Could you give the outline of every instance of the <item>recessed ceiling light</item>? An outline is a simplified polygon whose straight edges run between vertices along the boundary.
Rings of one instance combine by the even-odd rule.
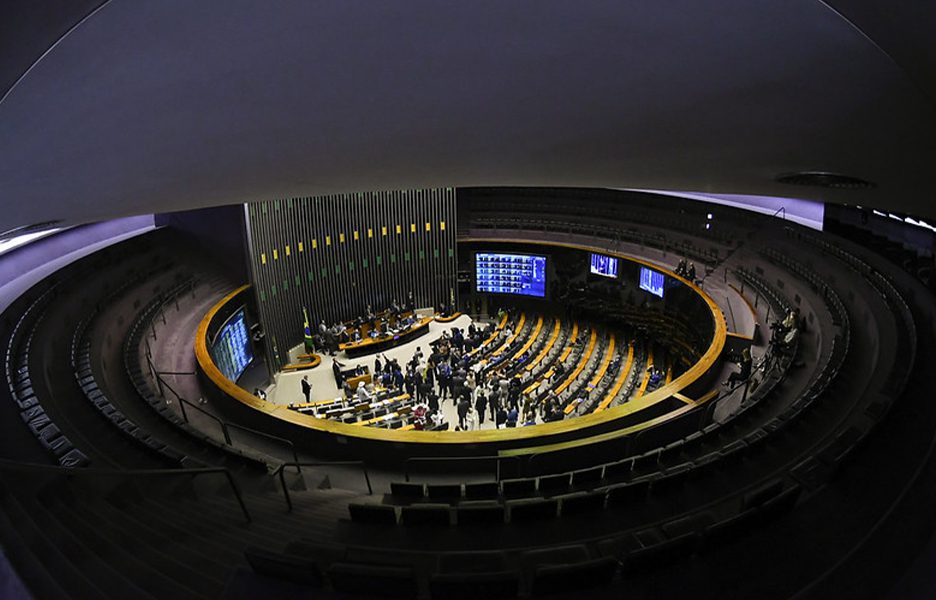
[[[777,182],[786,184],[819,187],[837,189],[872,189],[876,187],[875,183],[866,180],[851,176],[835,173],[819,171],[801,171],[781,174],[776,177]]]

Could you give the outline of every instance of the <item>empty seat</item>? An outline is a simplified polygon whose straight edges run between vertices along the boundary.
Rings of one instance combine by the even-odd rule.
[[[446,505],[432,505],[425,504],[421,505],[404,506],[401,510],[400,522],[405,525],[410,526],[447,526],[450,524],[449,507]]]
[[[531,572],[537,568],[544,566],[570,564],[583,562],[588,560],[589,556],[587,548],[583,545],[579,544],[572,544],[563,546],[553,546],[525,551],[521,555],[519,559],[522,567],[525,571]]]
[[[571,484],[573,488],[587,488],[594,487],[600,484],[602,480],[604,471],[603,467],[596,467],[577,471],[572,472],[572,480]]]
[[[707,510],[669,521],[660,527],[669,538],[674,538],[679,537],[688,533],[700,533],[714,521],[712,514]]]
[[[763,517],[757,509],[750,509],[737,514],[708,526],[702,532],[701,549],[705,551],[720,547],[724,544],[732,542],[746,535],[755,528]]]
[[[481,482],[479,483],[466,483],[464,491],[465,498],[471,500],[480,500],[497,499],[500,493],[498,482]]]
[[[623,571],[627,574],[636,574],[648,572],[671,563],[691,554],[695,549],[699,538],[696,534],[690,533],[679,537],[663,541],[659,543],[633,551],[625,557]]]
[[[561,514],[564,516],[571,516],[600,510],[604,508],[606,493],[602,490],[583,493],[566,496],[561,498]]]
[[[778,479],[760,486],[754,490],[745,494],[742,500],[741,510],[754,508],[761,505],[781,492],[784,484],[782,479]]]
[[[519,573],[515,571],[500,571],[496,572],[462,573],[440,573],[432,575],[430,579],[430,592],[431,598],[443,598],[447,600],[506,599],[516,598],[519,591]]]
[[[759,509],[765,518],[772,518],[792,509],[798,500],[802,490],[801,486],[795,484],[763,503]]]
[[[510,479],[501,481],[501,488],[505,497],[526,497],[535,495],[536,491],[536,479]]]
[[[520,501],[510,504],[510,521],[513,523],[520,523],[550,519],[555,517],[557,513],[558,502],[554,499],[536,499],[538,500]]]
[[[409,501],[423,499],[425,491],[425,486],[421,484],[406,482],[391,482],[390,487],[394,500],[400,500]]]
[[[417,593],[417,587],[413,569],[409,567],[390,566],[339,562],[331,565],[328,571],[329,578],[336,591],[372,597],[415,598]]]
[[[505,554],[501,551],[491,551],[445,552],[438,555],[438,570],[442,573],[466,573],[497,572],[507,570]]]
[[[617,560],[611,557],[602,557],[578,563],[540,566],[534,571],[531,589],[531,597],[537,597],[554,594],[573,593],[577,594],[582,590],[608,585],[613,579],[618,570],[619,564]]]
[[[251,546],[245,550],[244,555],[254,572],[263,575],[318,587],[322,587],[323,581],[321,570],[315,561],[307,558],[275,552]]]
[[[450,501],[459,499],[461,496],[461,484],[429,484],[427,487],[427,497],[431,500]]]
[[[684,486],[692,469],[691,465],[680,465],[679,467],[668,471],[660,478],[654,479],[651,490],[651,494],[665,494],[679,489]]]
[[[569,473],[539,477],[539,490],[542,495],[553,495],[565,493],[569,490],[570,482],[571,478]]]
[[[640,541],[630,532],[610,538],[607,538],[599,541],[596,545],[598,552],[601,556],[609,556],[619,558],[624,556],[642,547]]]
[[[625,506],[640,502],[646,499],[647,494],[649,487],[649,481],[645,480],[640,482],[626,484],[622,484],[611,487],[608,491],[608,506]]]
[[[379,525],[395,525],[397,521],[396,512],[393,506],[373,504],[360,504],[352,503],[348,505],[350,515],[353,522],[364,523]]]
[[[476,505],[470,504],[462,504],[457,507],[456,516],[458,525],[463,526],[486,525],[499,525],[504,523],[505,517],[505,506],[498,504],[493,503],[480,503]]]
[[[609,464],[604,467],[604,476],[607,481],[625,481],[630,478],[633,470],[633,460],[629,459]]]

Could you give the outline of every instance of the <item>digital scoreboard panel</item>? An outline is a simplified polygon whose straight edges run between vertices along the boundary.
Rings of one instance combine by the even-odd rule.
[[[590,273],[597,275],[612,278],[618,277],[618,259],[616,258],[600,254],[591,253]]]
[[[478,252],[476,256],[476,291],[481,292],[510,294],[540,297],[545,297],[546,289],[546,256],[517,254]]]
[[[210,353],[215,364],[224,376],[233,382],[236,382],[253,358],[248,329],[245,318],[245,309],[240,307],[225,323],[217,334],[211,347]]]
[[[640,269],[639,288],[659,297],[663,298],[664,292],[665,276],[664,274],[642,266]]]

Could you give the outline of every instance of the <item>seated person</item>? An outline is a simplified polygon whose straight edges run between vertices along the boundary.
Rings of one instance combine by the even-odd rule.
[[[745,381],[751,376],[753,362],[749,348],[743,348],[742,355],[740,361],[737,363],[740,369],[739,371],[730,373],[728,380],[723,383],[726,385],[730,385],[737,381]]]
[[[417,404],[413,410],[413,422],[415,429],[420,430],[426,429],[425,428],[427,420],[428,409],[425,404]]]

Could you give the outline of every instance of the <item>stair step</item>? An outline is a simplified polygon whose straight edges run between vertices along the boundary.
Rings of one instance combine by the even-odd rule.
[[[186,539],[174,540],[167,537],[163,531],[156,531],[146,525],[141,525],[125,519],[122,512],[114,508],[108,509],[104,502],[82,501],[74,504],[61,503],[63,509],[71,513],[72,518],[81,519],[100,532],[104,532],[122,548],[129,550],[140,557],[149,565],[175,580],[187,582],[187,586],[205,595],[215,595],[223,586],[228,574],[227,566],[213,561],[210,557],[195,550],[199,540],[190,536]]]
[[[193,591],[163,571],[172,571],[167,565],[165,559],[147,553],[143,544],[138,540],[130,538],[118,539],[109,535],[111,529],[102,524],[86,520],[86,515],[77,512],[64,503],[44,507],[48,518],[46,525],[55,520],[62,530],[80,540],[87,554],[96,556],[111,569],[136,585],[143,586],[154,595],[161,598],[169,597],[190,600],[194,600],[210,595]]]
[[[59,585],[60,581],[67,584],[69,579],[57,570],[55,577],[38,557],[19,531],[22,525],[19,521],[15,527],[9,519],[8,513],[4,502],[0,501],[0,537],[2,541],[5,554],[31,595],[38,600],[50,599],[66,599],[72,597],[71,593],[66,593]],[[46,563],[50,562],[51,556],[47,553],[42,553]]]
[[[149,600],[156,599],[125,579],[122,575],[100,560],[69,532],[35,502],[28,512],[14,496],[8,494],[5,508],[10,519],[17,524],[17,528],[23,535],[35,555],[40,556],[48,571],[55,573],[55,577],[75,598],[111,598],[118,600],[125,598],[139,598]],[[91,582],[92,574],[100,575],[94,577]]]

